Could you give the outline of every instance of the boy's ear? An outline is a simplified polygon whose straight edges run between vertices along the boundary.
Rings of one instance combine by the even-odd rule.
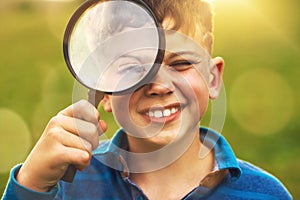
[[[112,112],[112,109],[109,96],[108,94],[104,94],[104,96],[102,100],[101,99],[101,103],[103,107],[106,112]]]
[[[217,57],[212,59],[212,65],[210,71],[208,86],[209,86],[209,95],[211,99],[216,99],[218,96],[220,92],[222,85],[222,78],[224,66],[224,61],[221,57]]]

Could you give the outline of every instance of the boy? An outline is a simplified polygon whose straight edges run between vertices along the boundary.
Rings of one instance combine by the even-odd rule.
[[[3,199],[139,199],[291,199],[290,195],[281,183],[271,175],[252,165],[236,158],[229,145],[223,137],[214,131],[206,128],[199,128],[201,119],[206,111],[209,99],[217,98],[221,88],[224,61],[219,57],[212,59],[208,55],[212,53],[212,12],[209,4],[200,0],[146,0],[165,32],[166,42],[166,49],[162,64],[154,78],[148,83],[135,90],[132,94],[116,95],[105,94],[101,102],[106,112],[113,112],[115,118],[122,128],[115,135],[112,140],[99,143],[99,137],[107,128],[107,124],[101,120],[98,111],[87,101],[82,100],[63,110],[50,120],[44,132],[25,162],[13,169]],[[79,169],[72,183],[67,183],[60,180],[70,164]]]

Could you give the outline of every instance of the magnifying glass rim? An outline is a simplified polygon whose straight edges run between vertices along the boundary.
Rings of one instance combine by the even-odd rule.
[[[79,6],[73,14],[70,19],[66,27],[63,40],[63,52],[65,61],[69,70],[75,79],[79,82],[84,86],[90,89],[107,93],[125,93],[136,89],[140,87],[150,81],[157,72],[164,57],[165,37],[160,24],[157,19],[155,15],[151,9],[144,1],[140,0],[88,0]],[[158,45],[158,51],[153,65],[149,71],[139,82],[128,88],[120,90],[114,91],[102,91],[91,87],[84,83],[78,76],[74,70],[72,66],[69,54],[69,47],[71,36],[76,25],[78,21],[84,12],[89,8],[98,3],[107,1],[125,1],[135,3],[145,9],[154,21],[158,31],[159,44]]]

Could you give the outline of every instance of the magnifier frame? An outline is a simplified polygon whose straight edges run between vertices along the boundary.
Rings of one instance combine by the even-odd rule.
[[[89,0],[80,5],[71,17],[68,23],[64,34],[63,43],[63,52],[65,61],[69,70],[76,80],[86,87],[92,90],[99,91],[97,88],[92,88],[86,84],[80,79],[74,70],[71,63],[69,52],[70,40],[75,26],[78,21],[84,12],[98,3],[110,1],[126,1],[130,2],[135,3],[145,9],[152,18],[157,28],[159,41],[157,55],[153,64],[153,65],[149,71],[138,83],[123,90],[115,91],[102,91],[100,92],[119,94],[127,93],[133,91],[137,89],[143,85],[151,81],[151,80],[156,74],[162,62],[164,56],[165,40],[165,36],[162,30],[161,25],[158,21],[155,15],[151,9],[144,1],[140,0]]]

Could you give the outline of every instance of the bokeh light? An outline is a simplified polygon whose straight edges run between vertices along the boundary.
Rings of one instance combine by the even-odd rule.
[[[40,6],[44,13],[43,17],[45,17],[49,29],[54,36],[60,41],[62,40],[65,28],[72,13],[74,12],[78,5],[84,1],[80,0],[44,0],[42,4]]]
[[[70,76],[64,76],[65,67],[63,63],[60,63],[53,66],[45,66],[45,68],[48,68],[47,74],[44,78],[41,84],[40,101],[36,102],[36,105],[31,118],[31,121],[33,133],[33,140],[37,141],[47,124],[51,117],[55,116],[60,110],[67,106],[71,104],[71,100],[72,92],[67,90],[73,85],[74,79]]]
[[[230,103],[229,107],[233,117],[242,128],[252,133],[264,135],[275,133],[279,131],[287,125],[292,116],[294,108],[294,99],[292,91],[290,87],[281,75],[269,69],[263,68],[257,68],[246,72],[237,77],[233,84],[229,101]]]
[[[9,109],[5,108],[0,108],[0,139],[1,143],[0,148],[0,173],[8,172],[13,166],[25,160],[27,154],[31,147],[31,134],[27,125],[23,119],[15,112]]]

